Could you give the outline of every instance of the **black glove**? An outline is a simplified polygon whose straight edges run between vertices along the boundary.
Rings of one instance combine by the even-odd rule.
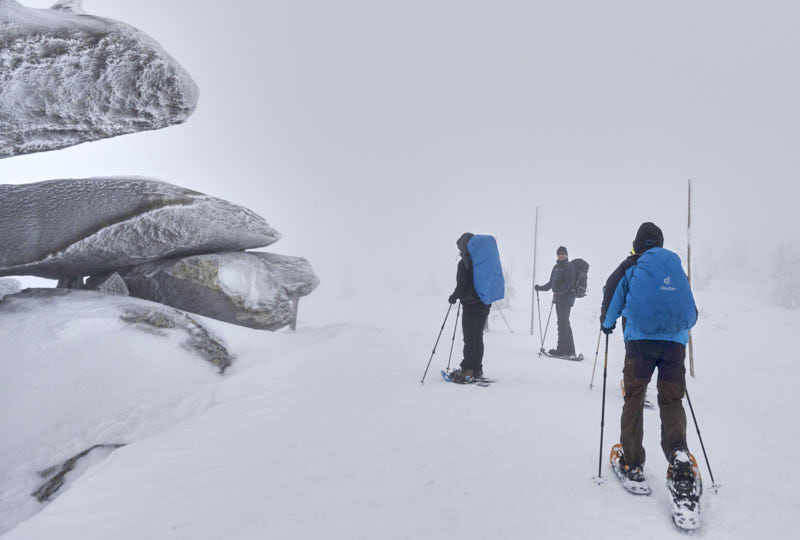
[[[539,285],[535,285],[534,289],[536,290],[534,291],[538,291],[537,292],[541,290],[541,286]]]
[[[457,300],[457,298],[455,294],[453,294],[448,298],[448,302],[451,304],[455,304]]]
[[[614,324],[609,328],[607,328],[601,325],[601,329],[604,334],[608,335],[612,334],[616,326],[616,324]]]

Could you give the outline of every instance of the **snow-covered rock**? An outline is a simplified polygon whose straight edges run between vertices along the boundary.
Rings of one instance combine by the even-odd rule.
[[[7,316],[22,317],[41,311],[38,315],[43,316],[43,310],[54,310],[56,316],[64,310],[75,312],[73,324],[77,325],[81,324],[81,319],[89,319],[96,323],[98,319],[119,320],[149,334],[165,336],[175,332],[183,334],[182,347],[196,354],[215,366],[222,372],[231,365],[231,357],[223,344],[190,316],[175,309],[144,300],[116,295],[112,296],[98,291],[83,291],[72,289],[46,288],[32,288],[16,294],[4,296],[0,302],[0,317]]]
[[[212,405],[215,385],[224,379],[218,373],[231,359],[223,344],[187,315],[165,306],[134,298],[101,294],[97,292],[61,289],[34,289],[0,299],[0,434],[0,531],[0,535],[44,507],[32,494],[42,486],[45,471],[98,444],[128,444],[158,432]],[[66,474],[64,492],[81,471]],[[101,459],[95,450],[86,460]]]
[[[123,267],[140,264],[162,258],[230,250],[240,250],[267,246],[281,237],[264,219],[243,207],[194,191],[151,179],[114,177],[73,180],[56,180],[20,185],[0,185],[0,271],[0,275],[33,275],[52,279],[101,274]]]
[[[226,252],[159,261],[137,266],[121,272],[131,295],[147,299],[216,319],[252,328],[275,330],[295,322],[298,299],[312,292],[320,282],[310,265],[304,258],[257,252]]]
[[[153,39],[129,25],[110,19],[86,15],[78,1],[60,1],[49,10],[27,8],[12,0],[0,0],[0,147],[0,158],[67,147],[84,142],[135,132],[162,128],[185,121],[195,109],[199,93],[196,84],[185,70]]]
[[[0,301],[6,295],[15,294],[21,290],[21,285],[19,281],[15,279],[7,278],[0,278]]]

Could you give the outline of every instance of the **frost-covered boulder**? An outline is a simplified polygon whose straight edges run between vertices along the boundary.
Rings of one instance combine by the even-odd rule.
[[[155,180],[119,177],[72,180],[56,180],[20,185],[0,185],[0,275],[33,275],[53,279],[59,279],[107,273],[122,267],[140,264],[162,258],[230,250],[240,250],[267,246],[281,237],[264,219],[245,208],[204,194]]]
[[[185,121],[196,108],[199,89],[187,72],[153,39],[129,25],[110,19],[86,15],[79,1],[60,1],[50,10],[26,8],[13,0],[0,0],[0,147],[0,158],[67,147],[84,142],[135,132],[158,129]]]
[[[159,261],[134,267],[121,273],[132,296],[148,299],[194,313],[231,323],[252,328],[274,330],[295,323],[298,299],[312,292],[319,282],[310,265],[304,258],[257,252],[226,252]]]

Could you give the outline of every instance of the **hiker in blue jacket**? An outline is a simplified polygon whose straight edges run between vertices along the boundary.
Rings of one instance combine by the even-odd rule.
[[[679,461],[683,468],[688,451],[686,436],[686,417],[682,402],[686,389],[684,360],[689,331],[696,323],[697,312],[692,292],[678,255],[663,248],[663,233],[654,223],[646,222],[640,226],[634,239],[632,252],[609,277],[605,286],[600,318],[602,331],[608,335],[615,329],[617,318],[621,317],[626,352],[623,371],[624,401],[621,419],[621,452],[612,455],[612,461],[618,458],[620,467],[629,480],[635,482],[645,482],[644,471],[645,451],[642,445],[643,433],[643,408],[646,389],[656,368],[658,368],[657,388],[661,422],[661,445],[663,453],[672,467]]]
[[[473,274],[472,261],[468,248],[468,243],[474,235],[470,233],[465,233],[456,241],[461,257],[457,267],[456,286],[448,301],[453,304],[460,299],[463,310],[462,327],[464,344],[463,351],[463,359],[458,370],[454,370],[449,374],[452,379],[462,382],[471,378],[479,378],[483,376],[483,368],[482,363],[484,351],[483,334],[491,306],[483,303],[475,289]]]

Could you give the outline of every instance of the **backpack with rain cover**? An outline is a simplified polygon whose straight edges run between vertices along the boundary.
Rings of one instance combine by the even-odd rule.
[[[503,299],[505,294],[505,284],[498,250],[495,238],[489,235],[474,235],[468,242],[467,247],[472,261],[473,271],[473,278],[475,289],[482,303],[489,305],[494,302]]]
[[[576,277],[575,288],[575,294],[576,298],[582,298],[586,296],[588,281],[588,276],[589,264],[584,260],[579,258],[571,261],[574,268]]]

